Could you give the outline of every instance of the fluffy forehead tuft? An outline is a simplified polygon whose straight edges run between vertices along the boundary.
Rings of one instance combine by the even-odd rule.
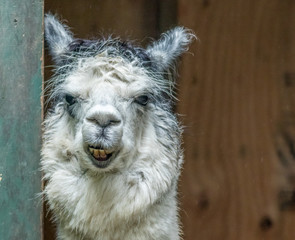
[[[104,52],[95,56],[80,60],[75,70],[71,74],[66,77],[62,86],[68,90],[72,92],[88,92],[98,86],[104,84],[102,83],[107,83],[112,86],[120,89],[120,91],[124,91],[124,87],[125,88],[133,89],[133,92],[150,91],[149,89],[153,89],[157,91],[157,88],[161,85],[157,79],[151,76],[145,68],[139,67],[131,62],[126,61],[123,57],[111,57],[106,53]]]
[[[62,54],[59,59],[60,59],[56,67],[56,73],[66,73],[67,71],[71,71],[79,64],[86,59],[95,57],[99,56],[103,56],[115,59],[119,57],[130,63],[134,66],[139,66],[147,69],[150,71],[155,71],[155,64],[151,60],[144,49],[139,47],[132,46],[131,42],[122,41],[118,38],[113,38],[110,37],[97,40],[75,39],[67,45],[68,50]]]
[[[100,55],[103,53],[104,56],[115,57],[119,56],[131,62],[135,62],[139,65],[146,67],[152,67],[152,63],[150,58],[147,54],[143,48],[132,46],[131,42],[122,41],[118,38],[114,38],[108,37],[109,38],[104,38],[97,40],[74,39],[69,45],[69,50],[70,54],[76,57],[88,57]]]
[[[105,51],[96,55],[92,57],[84,58],[80,58],[77,65],[75,72],[79,74],[83,74],[84,73],[88,75],[91,74],[94,76],[102,77],[104,79],[108,78],[110,79],[115,78],[119,80],[127,82],[131,82],[135,80],[134,76],[146,75],[149,72],[144,68],[138,66],[136,60],[130,62],[125,59],[121,56],[110,56],[107,51]]]

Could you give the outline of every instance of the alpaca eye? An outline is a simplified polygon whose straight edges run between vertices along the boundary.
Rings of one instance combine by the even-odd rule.
[[[76,101],[75,97],[71,96],[73,95],[66,94],[65,97],[65,99],[68,105],[70,106],[76,103]]]
[[[134,101],[139,104],[143,106],[146,106],[147,105],[149,101],[149,97],[146,95],[143,95],[136,97]]]

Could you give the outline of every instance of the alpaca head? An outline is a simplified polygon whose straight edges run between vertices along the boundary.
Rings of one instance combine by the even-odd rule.
[[[161,122],[161,113],[170,112],[170,106],[173,99],[173,80],[170,76],[173,71],[174,64],[178,56],[185,51],[193,36],[193,35],[183,28],[178,27],[163,34],[159,41],[155,41],[146,49],[135,47],[128,43],[115,39],[86,40],[74,39],[72,33],[52,15],[47,15],[45,21],[45,37],[55,64],[55,75],[51,81],[50,99],[54,102],[53,111],[47,119],[47,138],[59,148],[63,148],[76,157],[78,161],[85,169],[97,172],[121,168],[129,164],[130,156],[136,156],[140,148],[145,148],[150,145],[149,151],[155,151],[155,139],[154,126]]]

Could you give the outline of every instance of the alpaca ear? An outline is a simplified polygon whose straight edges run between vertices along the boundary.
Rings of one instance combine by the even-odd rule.
[[[45,39],[48,45],[50,53],[53,58],[53,59],[58,65],[62,60],[62,56],[68,51],[69,45],[73,40],[73,35],[69,30],[67,26],[58,21],[56,17],[50,14],[46,14],[44,22],[45,26]]]
[[[194,34],[188,30],[183,27],[177,27],[162,34],[160,39],[154,42],[147,48],[147,52],[151,58],[157,65],[159,71],[165,71],[172,67],[175,62],[180,55],[184,52],[188,50],[188,46],[194,38],[196,38]]]

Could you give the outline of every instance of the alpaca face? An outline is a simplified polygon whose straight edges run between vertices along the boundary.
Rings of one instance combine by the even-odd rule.
[[[55,100],[54,110],[50,117],[46,118],[44,149],[54,149],[54,154],[58,156],[62,155],[58,151],[67,153],[63,157],[73,156],[81,164],[83,169],[98,171],[105,171],[126,167],[132,159],[137,159],[144,149],[147,154],[152,153],[157,147],[159,137],[167,138],[158,134],[164,129],[168,132],[166,121],[176,126],[174,118],[170,113],[174,94],[173,67],[178,56],[184,52],[194,35],[182,27],[178,27],[163,34],[159,40],[154,42],[145,49],[133,46],[129,43],[110,38],[106,39],[92,40],[74,39],[72,33],[52,15],[47,15],[45,22],[45,34],[49,49],[55,63],[55,74],[50,83],[51,88],[50,99]],[[171,144],[164,144],[168,149]]]
[[[120,57],[114,58],[110,58],[106,55],[100,54],[100,55],[89,58],[78,65],[75,71],[68,76],[58,89],[61,94],[62,104],[65,110],[65,117],[69,118],[71,123],[69,132],[74,133],[75,142],[84,151],[82,159],[87,166],[93,168],[105,169],[112,165],[111,163],[118,161],[122,163],[126,154],[130,155],[135,146],[139,144],[146,119],[152,117],[152,110],[156,103],[154,95],[156,90],[156,86],[143,69],[138,67],[133,66]]]

